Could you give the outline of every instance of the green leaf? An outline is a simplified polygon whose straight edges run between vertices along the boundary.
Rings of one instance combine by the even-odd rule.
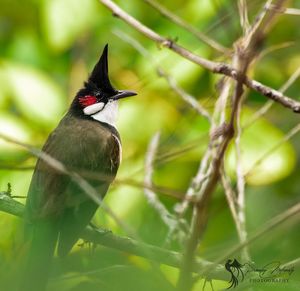
[[[4,66],[6,75],[15,104],[22,114],[35,123],[44,127],[49,128],[53,127],[61,117],[66,106],[66,101],[60,88],[46,75],[42,72],[28,67],[9,63]]]
[[[241,139],[241,154],[243,174],[246,174],[246,181],[251,185],[264,185],[273,183],[286,177],[292,172],[295,166],[295,162],[296,158],[294,149],[289,141],[284,142],[274,150],[272,149],[282,141],[284,134],[265,119],[261,118],[253,124],[252,124],[243,131]],[[231,144],[227,153],[225,162],[226,168],[233,177],[236,167],[236,154],[233,144]],[[249,109],[244,109],[242,116],[242,124],[246,124],[252,114]],[[262,158],[263,158],[260,163],[256,163]],[[272,152],[268,154],[271,149]]]

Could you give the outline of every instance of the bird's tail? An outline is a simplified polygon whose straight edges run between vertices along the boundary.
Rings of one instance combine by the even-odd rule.
[[[42,220],[33,224],[30,228],[30,232],[28,241],[29,247],[28,253],[21,276],[21,283],[19,287],[19,291],[44,291],[46,288],[49,273],[55,248],[58,236],[58,223],[51,221],[46,221]]]

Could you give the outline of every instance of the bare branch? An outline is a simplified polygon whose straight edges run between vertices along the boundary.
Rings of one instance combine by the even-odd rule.
[[[81,239],[91,242],[110,248],[116,249],[120,251],[143,257],[157,262],[175,267],[180,267],[181,254],[176,252],[161,248],[141,242],[135,240],[127,237],[122,237],[105,230],[88,227],[81,233]],[[0,211],[5,212],[22,218],[24,211],[24,205],[13,199],[4,192],[0,192]],[[208,261],[198,258],[194,266],[193,267],[194,271],[201,275],[202,270],[212,266],[213,270],[210,274],[210,277],[221,280],[228,280],[228,276],[222,265],[216,265]]]
[[[237,132],[235,140],[236,160],[236,166],[237,188],[237,215],[239,227],[238,228],[239,230],[238,235],[239,233],[240,242],[244,242],[247,238],[246,222],[245,207],[245,179],[243,174],[243,170],[241,150],[241,137],[242,133],[241,120],[241,102],[238,107],[236,120],[236,124]],[[241,257],[245,261],[250,261],[250,256],[247,248],[245,247],[242,251]]]
[[[238,6],[240,17],[240,23],[244,33],[244,35],[247,34],[250,28],[249,20],[248,17],[248,13],[247,4],[246,0],[239,0],[238,2]]]
[[[232,189],[231,184],[229,178],[225,173],[224,169],[225,168],[221,169],[221,179],[223,187],[225,191],[225,195],[234,221],[236,226],[237,232],[241,238],[240,233],[241,233],[240,229],[240,225],[239,221],[236,207],[237,203],[236,192],[235,194],[233,187]]]
[[[255,121],[268,112],[273,105],[274,103],[274,101],[270,100],[266,102],[264,106],[262,106],[259,110],[255,112],[250,120],[245,124],[243,128],[245,128],[249,126],[255,122]],[[284,93],[300,76],[300,68],[297,68],[297,69],[290,77],[282,86],[279,90],[280,92]]]
[[[270,10],[274,10],[276,13],[280,13],[283,14],[299,16],[300,14],[300,9],[294,8],[287,8],[279,7],[275,5],[270,5],[269,8]]]
[[[196,197],[198,197],[198,202],[194,207],[190,235],[187,240],[186,246],[184,252],[181,270],[177,285],[178,290],[191,290],[193,285],[191,265],[193,264],[194,259],[198,242],[203,232],[207,219],[207,207],[219,179],[221,166],[225,152],[230,141],[233,137],[234,133],[234,124],[238,105],[243,93],[243,87],[242,82],[237,82],[233,98],[233,102],[229,124],[224,129],[222,137],[222,141],[218,144],[212,159],[211,165],[208,169],[207,178],[201,185]],[[239,74],[239,78],[243,79],[243,75]]]
[[[144,0],[145,2],[155,9],[162,15],[177,25],[183,28],[187,31],[191,33],[198,39],[205,43],[216,50],[220,52],[228,55],[229,53],[229,49],[218,43],[214,40],[210,38],[200,31],[179,17],[157,2],[153,0]]]
[[[255,32],[261,24],[267,13],[273,0],[267,0],[266,3],[264,3],[262,8],[260,12],[257,16],[250,28],[251,33]]]
[[[210,172],[209,166],[212,156],[212,145],[209,145],[208,149],[203,156],[200,162],[197,173],[191,182],[188,188],[183,201],[179,204],[176,205],[175,210],[179,217],[183,217],[183,216],[187,209],[189,205],[190,201],[194,199],[194,197],[201,187],[202,184],[209,175],[206,173]],[[225,77],[221,90],[220,95],[216,103],[212,119],[211,130],[210,134],[211,138],[215,136],[215,132],[222,128],[225,123],[225,112],[226,106],[230,91],[231,83],[229,79]],[[219,122],[217,127],[216,122]],[[221,135],[223,132],[221,129]],[[220,140],[221,143],[221,137]]]
[[[207,216],[207,207],[213,192],[219,180],[221,167],[224,155],[229,143],[233,137],[234,133],[234,129],[238,115],[243,93],[243,85],[246,80],[246,76],[249,65],[257,53],[257,45],[261,40],[264,35],[264,32],[273,19],[274,13],[268,13],[256,30],[252,30],[237,43],[235,45],[235,53],[233,59],[233,65],[236,71],[236,83],[232,100],[232,109],[230,113],[229,123],[227,129],[223,134],[222,142],[218,145],[212,160],[212,165],[208,177],[201,186],[202,186],[198,193],[199,201],[194,207],[191,228],[191,233],[187,240],[182,263],[181,271],[179,277],[177,286],[179,291],[192,290],[193,283],[192,272],[190,265],[193,262],[200,237],[206,224]],[[243,241],[246,241],[245,220],[244,209],[239,207],[238,217],[240,222]],[[283,0],[278,0],[277,4],[285,1]],[[246,252],[244,253],[248,256]]]
[[[164,78],[168,83],[171,89],[178,95],[182,98],[184,102],[191,106],[195,111],[206,118],[211,122],[211,118],[209,112],[192,96],[179,86],[174,78],[168,74],[166,72],[161,66],[155,65],[154,64],[154,60],[153,59],[152,65],[154,65],[159,76]],[[151,56],[147,50],[135,39],[115,29],[114,33],[123,40],[130,44],[132,46],[139,52],[144,56],[148,58],[151,58]]]
[[[224,63],[220,63],[211,61],[201,57],[178,45],[173,41],[163,37],[158,34],[140,22],[120,8],[117,4],[110,0],[98,0],[103,4],[110,9],[113,13],[113,15],[120,18],[150,39],[161,45],[162,47],[166,47],[171,50],[175,52],[185,58],[201,66],[214,73],[221,74],[225,75],[237,80],[237,74],[236,70],[232,68],[228,65]],[[300,102],[296,101],[269,87],[264,85],[257,81],[246,78],[244,80],[244,84],[248,87],[271,99],[292,110],[298,114],[300,111]]]
[[[286,96],[280,92],[270,87],[264,85],[257,81],[246,78],[245,82],[248,87],[258,92],[272,100],[278,103],[287,108],[289,108],[295,112],[295,113],[299,113],[300,111],[300,102],[294,100]]]

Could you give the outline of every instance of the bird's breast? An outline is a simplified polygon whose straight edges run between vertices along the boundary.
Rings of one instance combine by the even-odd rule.
[[[117,136],[113,134],[114,135],[112,135],[117,145],[118,150],[118,154],[117,152],[116,155],[118,159],[118,163],[120,164],[122,160],[122,146],[120,140]]]

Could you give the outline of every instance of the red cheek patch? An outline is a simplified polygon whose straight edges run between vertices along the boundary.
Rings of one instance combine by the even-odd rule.
[[[79,102],[82,107],[86,107],[90,105],[95,104],[97,102],[97,98],[95,96],[89,95],[87,95],[81,98],[79,98]]]

